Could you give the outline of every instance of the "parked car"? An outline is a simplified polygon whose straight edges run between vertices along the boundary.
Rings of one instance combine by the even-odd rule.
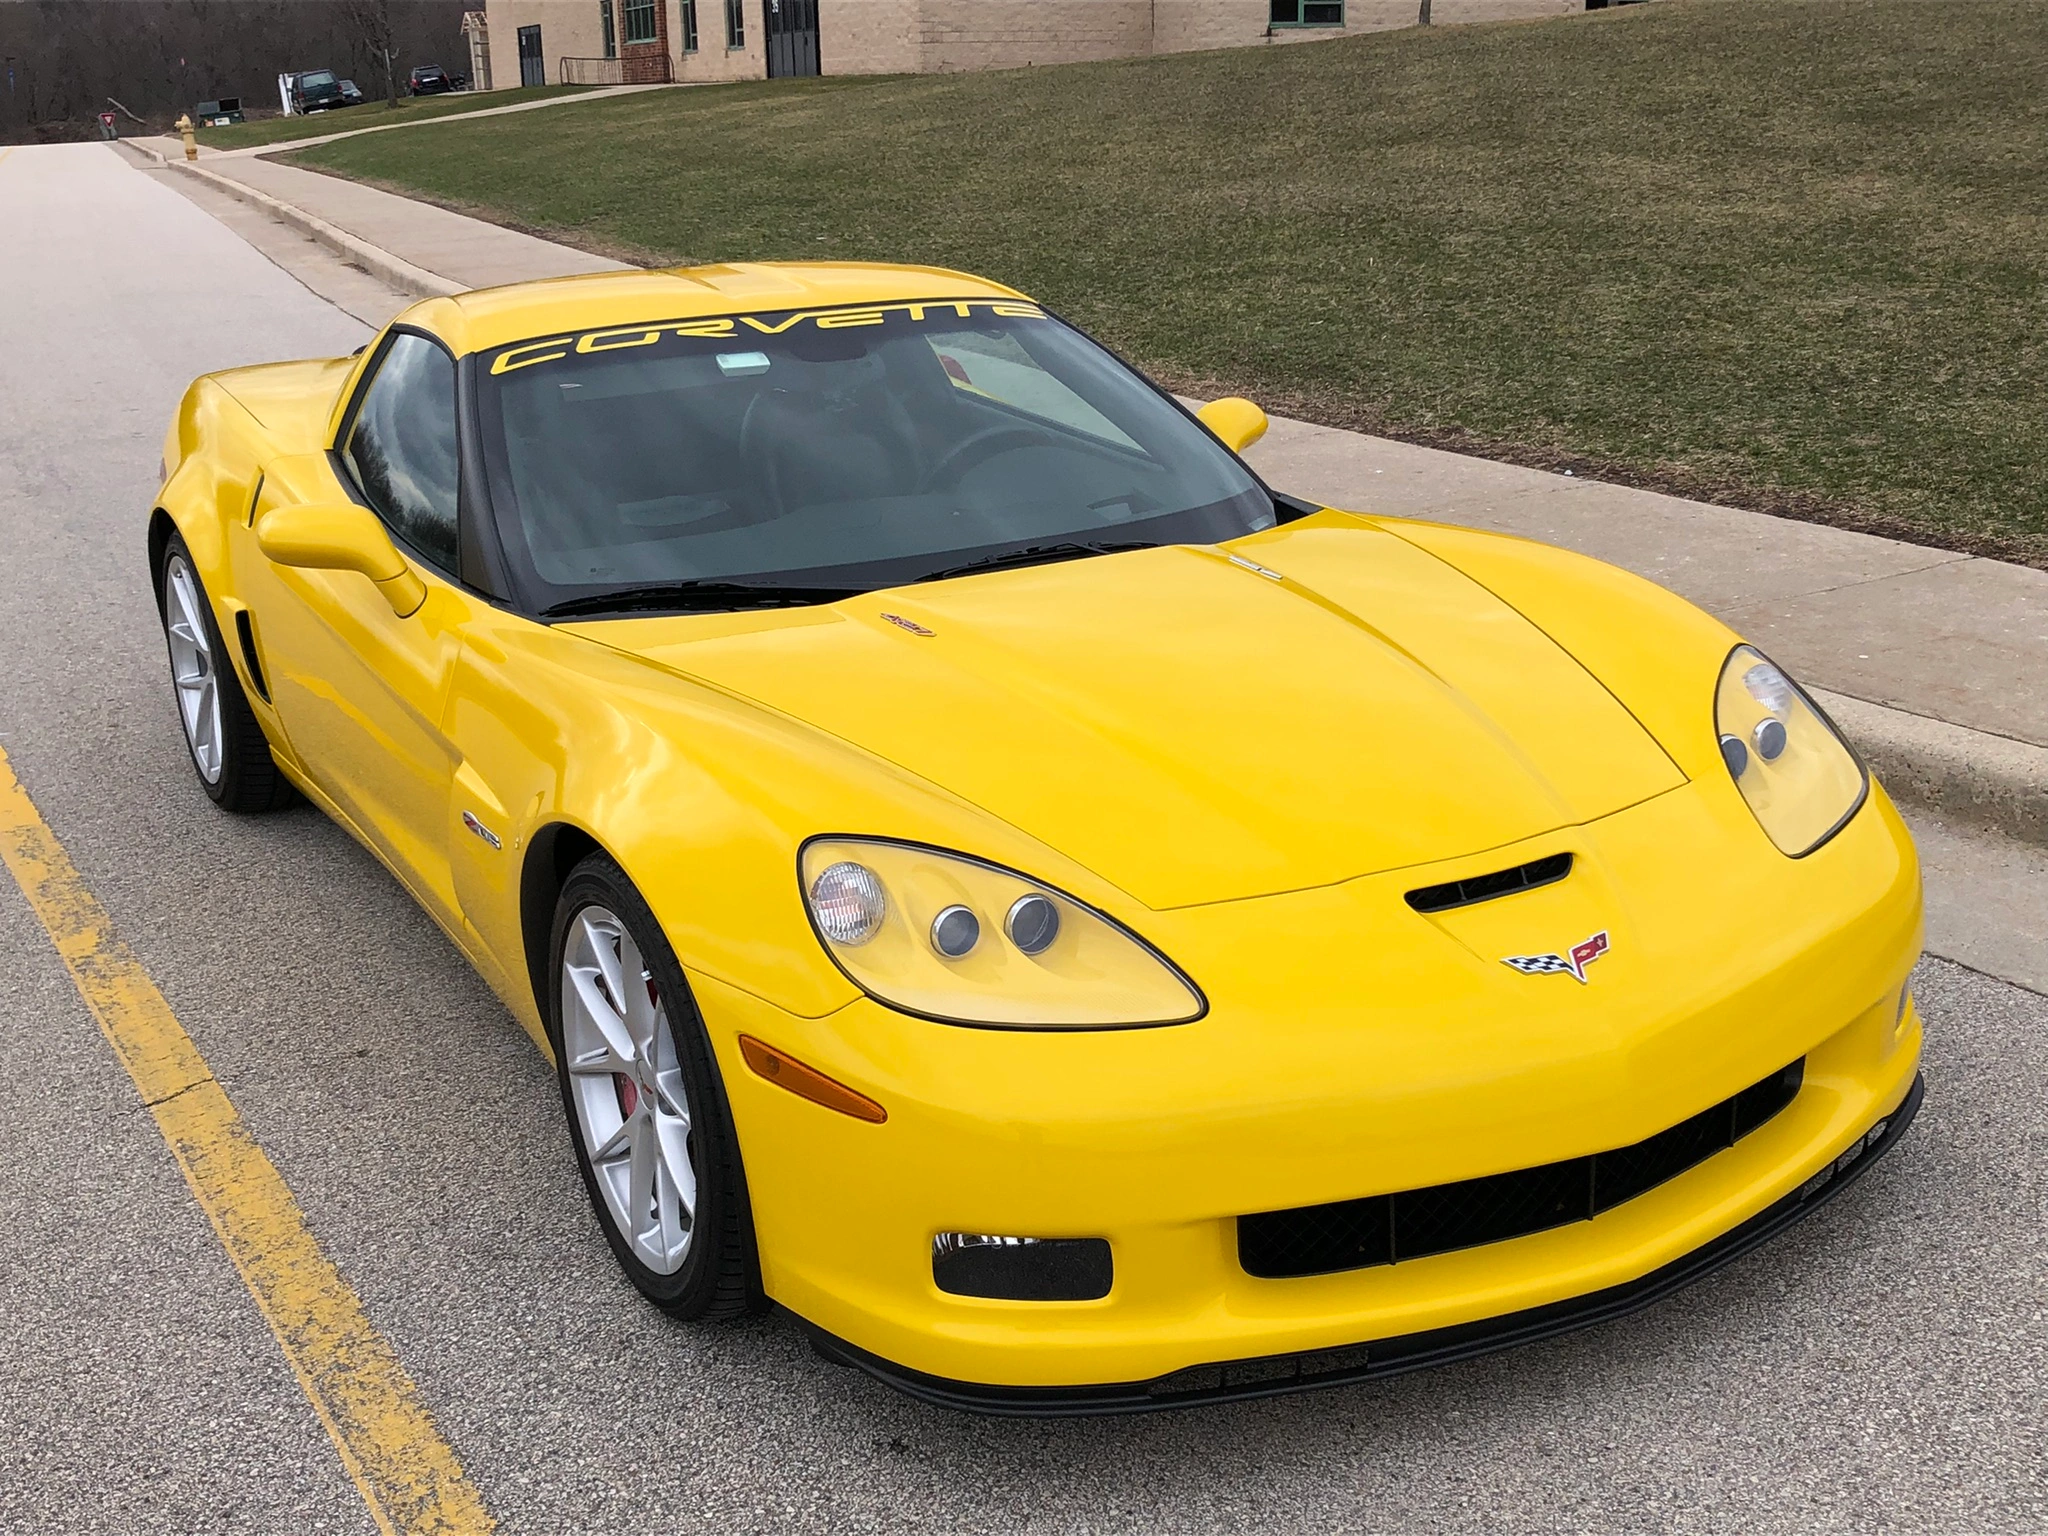
[[[408,93],[413,96],[451,92],[458,88],[456,81],[439,65],[416,66],[411,70],[408,82]]]
[[[1811,697],[1738,634],[1659,586],[1563,549],[1405,517],[1351,514],[1270,490],[1239,456],[1267,426],[1256,404],[1226,397],[1196,413],[1011,288],[935,268],[816,264],[592,274],[419,303],[353,357],[239,368],[197,380],[172,421],[147,537],[177,706],[200,789],[226,810],[265,811],[301,793],[376,852],[556,1062],[573,1151],[611,1250],[642,1295],[683,1319],[786,1305],[823,1352],[929,1400],[1005,1414],[1126,1411],[1389,1375],[1621,1316],[1807,1217],[1894,1147],[1919,1106],[1921,871],[1897,810]],[[1881,1193],[1831,1223],[1827,1243],[1864,1255],[1882,1306]],[[1653,1327],[1609,1340],[1613,1356],[1662,1344]]]
[[[334,109],[353,104],[348,92],[354,90],[352,83],[341,81],[331,69],[324,68],[281,75],[278,83],[286,114],[305,114]],[[352,101],[361,101],[361,95],[357,91]]]
[[[352,106],[361,104],[365,99],[364,94],[352,80],[344,79],[340,83],[341,91],[344,98],[344,105]]]

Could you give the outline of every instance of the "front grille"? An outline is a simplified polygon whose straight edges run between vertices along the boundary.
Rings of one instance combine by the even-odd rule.
[[[1478,903],[1563,880],[1571,871],[1574,856],[1569,852],[1562,852],[1508,869],[1409,891],[1404,899],[1416,912],[1431,913]]]
[[[1238,1218],[1240,1265],[1259,1278],[1290,1278],[1382,1265],[1499,1241],[1589,1219],[1685,1172],[1764,1124],[1791,1103],[1803,1082],[1803,1058],[1688,1120],[1633,1145],[1585,1157],[1438,1186]]]

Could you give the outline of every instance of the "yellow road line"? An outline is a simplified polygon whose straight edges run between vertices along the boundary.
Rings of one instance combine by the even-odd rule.
[[[0,749],[0,854],[63,959],[80,993],[131,1077],[184,1175],[265,1318],[381,1532],[466,1536],[495,1529],[495,1523],[437,1428],[389,1342],[371,1324],[360,1301],[318,1246],[291,1191],[249,1132],[202,1056],[22,788]]]

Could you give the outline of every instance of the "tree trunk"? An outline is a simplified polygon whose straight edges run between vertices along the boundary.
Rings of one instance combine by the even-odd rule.
[[[1418,20],[1418,24],[1426,27],[1432,25],[1431,10],[1432,0],[1420,0]]]

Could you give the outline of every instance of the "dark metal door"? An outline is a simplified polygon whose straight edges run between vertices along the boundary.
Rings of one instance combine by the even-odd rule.
[[[816,76],[821,74],[818,31],[818,0],[763,0],[766,21],[767,71],[770,77]]]
[[[518,54],[522,86],[539,86],[547,84],[542,45],[541,27],[537,25],[519,27],[517,35]]]

